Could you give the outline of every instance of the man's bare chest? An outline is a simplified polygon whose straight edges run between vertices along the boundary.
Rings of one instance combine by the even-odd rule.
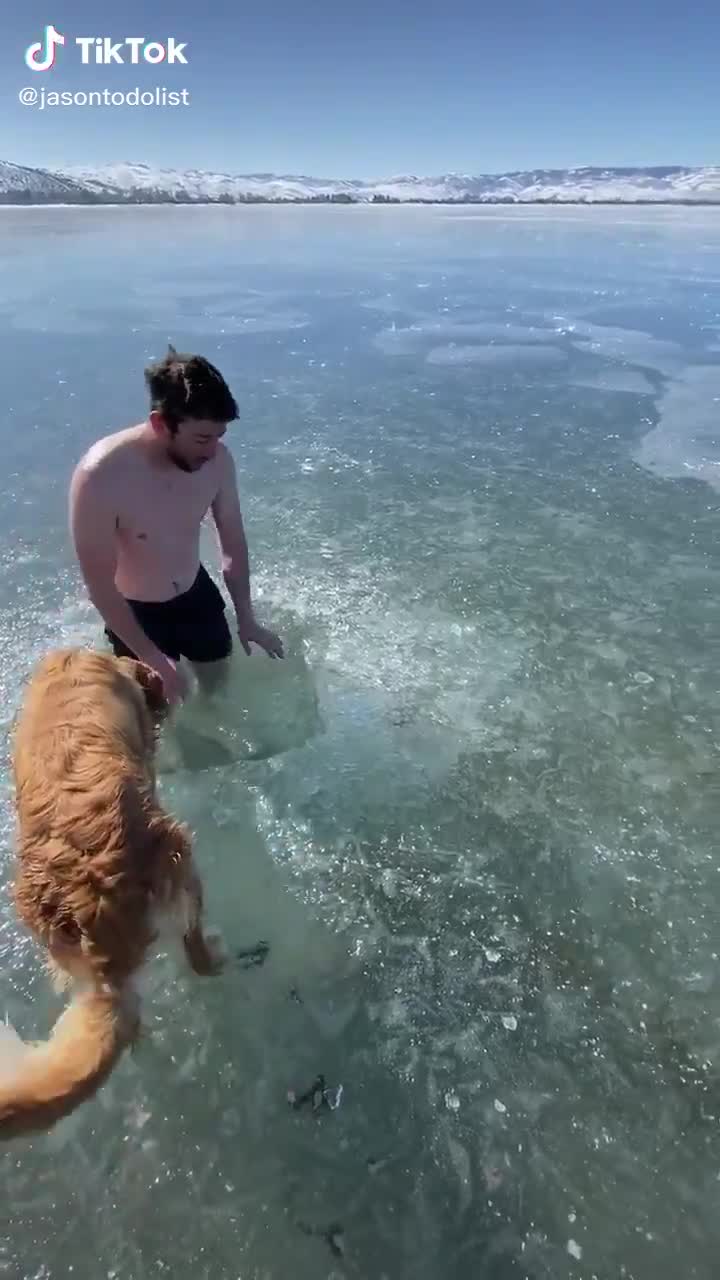
[[[178,472],[177,476],[135,474],[130,477],[116,503],[116,524],[119,534],[127,538],[151,542],[166,541],[185,535],[196,535],[215,498],[215,485],[211,476],[188,475]]]

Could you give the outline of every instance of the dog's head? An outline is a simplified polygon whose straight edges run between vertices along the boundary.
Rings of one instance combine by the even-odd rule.
[[[164,689],[162,680],[158,673],[146,664],[131,658],[120,658],[119,662],[142,690],[148,707],[154,719],[158,721],[164,717],[168,710],[168,703],[164,693]]]

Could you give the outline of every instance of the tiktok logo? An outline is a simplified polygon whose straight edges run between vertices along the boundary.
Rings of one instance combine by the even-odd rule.
[[[43,40],[30,45],[25,53],[25,61],[28,68],[34,71],[46,71],[53,67],[55,60],[55,52],[57,45],[65,45],[65,37],[55,29],[53,25],[49,24],[45,27]]]

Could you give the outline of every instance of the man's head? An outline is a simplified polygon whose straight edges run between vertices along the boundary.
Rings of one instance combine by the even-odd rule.
[[[150,394],[150,423],[156,436],[163,444],[168,456],[177,466],[186,471],[195,471],[212,458],[228,423],[238,418],[238,407],[227,385],[218,370],[203,356],[177,353],[171,345],[165,358],[145,368],[145,381]]]

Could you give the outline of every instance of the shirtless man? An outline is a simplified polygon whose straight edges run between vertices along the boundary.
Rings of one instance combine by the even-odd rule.
[[[182,655],[190,662],[204,688],[216,687],[233,647],[224,598],[201,563],[199,549],[201,522],[211,512],[219,542],[224,583],[235,609],[238,637],[247,655],[253,642],[272,657],[284,657],[280,638],[256,622],[251,601],[249,559],[232,456],[221,440],[228,423],[239,417],[236,402],[218,370],[200,355],[179,355],[171,346],[165,358],[144,370],[151,403],[148,420],[98,440],[77,464],[70,486],[70,524],[72,540],[89,596],[105,623],[105,631],[117,656],[135,656],[159,672],[171,706],[187,695],[188,684],[179,662]]]

